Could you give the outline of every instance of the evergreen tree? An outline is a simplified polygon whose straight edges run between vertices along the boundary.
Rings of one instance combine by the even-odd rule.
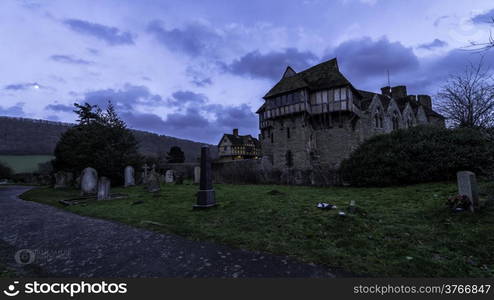
[[[138,153],[138,144],[132,132],[127,128],[125,123],[119,118],[113,105],[109,101],[107,109],[103,112],[98,106],[85,103],[84,105],[74,104],[77,109],[73,111],[79,115],[78,124],[64,133],[55,148],[55,156],[54,167],[56,171],[60,170],[71,171],[77,174],[87,167],[92,167],[96,169],[100,176],[105,176],[110,178],[114,186],[123,183],[123,171],[126,165],[134,165],[136,168],[142,158]]]
[[[173,146],[167,154],[167,159],[169,163],[182,163],[185,161],[185,157],[184,153],[181,149],[181,148],[177,146]]]

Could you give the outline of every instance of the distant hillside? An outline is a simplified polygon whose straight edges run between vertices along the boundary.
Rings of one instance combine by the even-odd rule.
[[[51,155],[61,135],[74,124],[22,118],[0,117],[0,154],[5,155]],[[142,154],[155,156],[159,153],[167,153],[172,146],[178,146],[185,152],[186,161],[194,162],[200,154],[200,149],[203,143],[195,142],[142,131],[133,130],[136,137],[139,142],[139,149]],[[211,150],[213,157],[217,157],[217,147],[213,146]]]

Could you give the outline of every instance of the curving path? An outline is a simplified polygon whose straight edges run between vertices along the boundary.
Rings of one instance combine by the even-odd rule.
[[[120,223],[81,216],[47,205],[22,200],[17,197],[30,187],[13,186],[0,188],[0,260],[28,276],[75,277],[330,277],[341,276],[322,266],[301,263],[288,258],[264,253],[245,251],[211,243],[191,241],[174,235],[158,233],[125,225]],[[29,255],[18,256],[16,262],[15,253],[22,249],[29,249],[23,254],[35,254],[34,263],[22,264],[31,259]]]

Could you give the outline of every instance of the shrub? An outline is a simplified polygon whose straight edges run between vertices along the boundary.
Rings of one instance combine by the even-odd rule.
[[[13,174],[13,170],[8,166],[1,163],[0,164],[0,179],[11,179]]]
[[[454,178],[457,171],[464,170],[469,170],[481,175],[486,174],[492,170],[494,165],[494,147],[492,142],[485,133],[478,130],[465,128],[457,129],[448,129],[429,126],[418,126],[413,128],[398,130],[391,133],[375,136],[362,144],[341,164],[340,171],[345,181],[358,186],[381,186],[447,180]]]

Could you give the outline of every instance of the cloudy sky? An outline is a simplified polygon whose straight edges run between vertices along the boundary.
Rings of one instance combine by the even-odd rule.
[[[141,0],[21,1],[1,0],[0,5],[0,115],[40,118],[74,123],[73,102],[87,102],[104,106],[108,100],[114,102],[129,127],[204,142],[217,143],[223,133],[237,126],[242,134],[258,135],[256,110],[263,102],[262,97],[279,78],[288,64],[298,71],[336,56],[342,72],[358,88],[376,92],[387,83],[386,69],[390,71],[391,85],[406,85],[410,94],[426,93],[435,94],[442,83],[449,75],[464,69],[465,65],[478,59],[479,53],[463,50],[471,42],[487,42],[490,29],[494,29],[488,22],[494,15],[493,1],[413,0],[319,0],[179,1]],[[486,52],[486,62],[494,64],[494,52]]]

